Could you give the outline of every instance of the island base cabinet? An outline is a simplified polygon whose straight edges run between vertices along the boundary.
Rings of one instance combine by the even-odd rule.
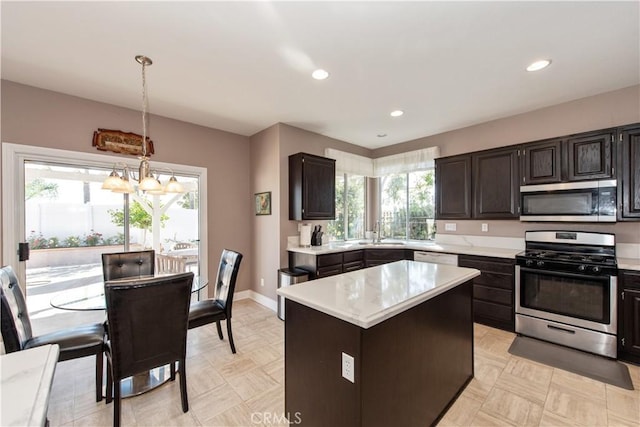
[[[473,376],[472,282],[469,281],[367,329],[362,328],[292,301],[286,300],[285,347],[285,408],[291,422],[305,426],[353,426],[431,425],[439,420]],[[342,377],[342,352],[354,357],[354,383]]]

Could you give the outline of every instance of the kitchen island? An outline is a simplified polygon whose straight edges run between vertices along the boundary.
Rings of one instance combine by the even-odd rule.
[[[399,261],[388,264],[307,282],[278,290],[285,299],[285,410],[292,423],[313,426],[350,426],[429,425],[435,423],[473,376],[472,279],[480,274],[478,270],[453,266],[409,261]]]

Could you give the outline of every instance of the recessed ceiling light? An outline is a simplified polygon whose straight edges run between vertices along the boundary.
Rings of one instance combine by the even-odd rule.
[[[323,80],[327,78],[328,78],[329,74],[326,70],[320,69],[316,69],[318,70],[313,71],[312,76],[314,79],[319,80]]]
[[[376,135],[378,136],[376,137],[383,138],[387,136],[387,134],[385,133],[381,133]]]
[[[551,60],[550,60],[544,59],[546,60],[542,60],[536,61],[529,65],[526,69],[526,70],[530,72],[534,71],[538,71],[543,69],[547,67],[551,64]]]
[[[393,117],[399,117],[403,115],[405,113],[401,110],[395,110],[390,113],[390,115]]]

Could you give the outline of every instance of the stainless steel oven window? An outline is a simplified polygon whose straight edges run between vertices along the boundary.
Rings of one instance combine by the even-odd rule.
[[[601,276],[597,278],[604,290],[602,301],[603,313],[607,314],[601,317],[609,321],[598,321],[587,319],[584,315],[580,317],[566,313],[569,310],[563,309],[557,309],[560,305],[550,308],[554,311],[548,311],[540,302],[535,309],[530,305],[531,295],[525,300],[525,291],[527,284],[526,275],[530,273],[550,276],[552,273],[540,270],[534,270],[525,268],[520,266],[516,266],[516,296],[515,300],[516,304],[516,313],[554,321],[566,324],[611,334],[617,334],[617,277],[613,276]],[[556,273],[558,277],[562,276],[567,277],[571,276],[576,279],[581,277],[583,281],[589,281],[593,282],[595,278],[591,276],[565,273]],[[565,295],[557,295],[558,300],[570,296],[570,288],[557,291]]]
[[[607,324],[610,323],[609,277],[595,279],[590,277],[580,276],[572,277],[563,272],[562,276],[541,272],[535,272],[522,269],[521,274],[522,299],[521,305],[528,308]]]

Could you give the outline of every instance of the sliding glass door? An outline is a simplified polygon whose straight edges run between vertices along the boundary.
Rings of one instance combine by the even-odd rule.
[[[139,191],[131,194],[115,193],[101,188],[113,165],[110,156],[99,156],[3,144],[3,171],[3,194],[17,200],[20,206],[12,206],[3,196],[3,233],[8,234],[9,244],[3,237],[3,264],[13,265],[21,279],[30,314],[35,319],[54,316],[49,323],[55,326],[71,326],[55,323],[71,314],[51,307],[50,300],[62,293],[81,292],[83,287],[102,284],[101,253],[130,250],[154,249],[157,255],[174,258],[181,262],[170,264],[194,272],[202,280],[206,280],[206,266],[201,269],[202,215],[199,202],[203,198],[201,183],[206,171],[173,165],[171,169],[184,188],[182,193],[150,195]],[[14,256],[18,242],[28,242],[30,249],[29,261],[19,262]],[[167,182],[172,173],[155,172],[161,182]],[[17,184],[8,190],[8,179]],[[159,172],[164,166],[156,166]]]

